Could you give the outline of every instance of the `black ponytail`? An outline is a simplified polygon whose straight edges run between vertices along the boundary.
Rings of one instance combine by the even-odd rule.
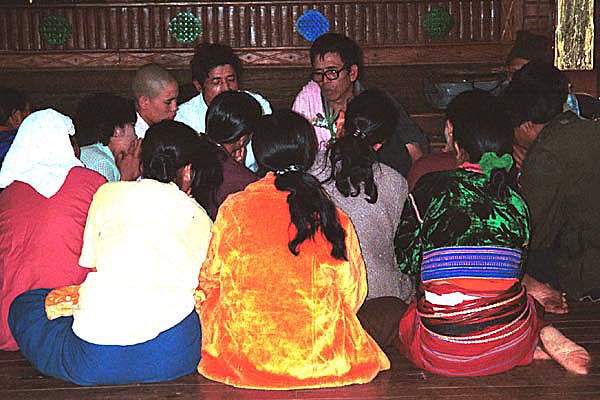
[[[504,199],[508,194],[508,189],[510,181],[509,174],[504,168],[494,168],[490,174],[490,186],[493,191],[498,199]]]
[[[452,100],[448,107],[448,118],[453,127],[453,138],[459,148],[465,151],[468,156],[468,161],[479,164],[485,153],[494,153],[499,158],[511,153],[514,137],[514,132],[504,105],[499,99],[484,91],[474,90],[461,93]],[[507,195],[510,182],[509,174],[505,168],[493,168],[488,172],[490,189],[501,199]]]
[[[345,134],[333,143],[328,150],[328,157],[332,167],[330,176],[327,181],[334,180],[337,190],[345,196],[358,196],[363,189],[368,203],[375,203],[378,198],[378,192],[373,173],[373,165],[378,159],[373,149],[375,145],[382,144],[390,138],[396,127],[397,121],[397,111],[393,101],[385,92],[375,89],[371,89],[363,92],[351,100],[346,109],[343,129]]]
[[[366,201],[370,203],[375,203],[378,198],[378,194],[377,187],[374,181],[373,172],[373,165],[377,160],[374,152],[364,139],[359,138],[353,134],[349,134],[338,139],[332,144],[328,150],[328,156],[331,166],[331,173],[326,182],[333,180],[338,191],[346,197],[350,196],[354,197],[358,196],[363,188],[366,196]]]
[[[288,247],[295,256],[299,254],[298,246],[306,240],[313,237],[319,229],[332,245],[331,255],[337,259],[346,260],[345,232],[340,223],[337,209],[316,178],[305,171],[311,166],[314,161],[317,150],[316,138],[312,127],[305,118],[290,110],[277,110],[271,115],[263,117],[259,123],[253,139],[253,149],[258,163],[262,170],[276,172],[275,185],[278,190],[290,192],[287,198],[292,223],[297,231],[296,236],[288,243]]]
[[[331,255],[337,259],[346,259],[345,233],[339,222],[337,210],[321,186],[319,181],[311,174],[300,172],[287,172],[276,177],[275,185],[278,190],[291,192],[287,198],[292,222],[297,230],[296,236],[288,243],[288,247],[294,255],[298,255],[298,246],[307,239],[312,239],[318,228],[322,230],[323,234],[332,245]]]
[[[218,210],[217,199],[217,192],[224,180],[223,173],[224,154],[220,147],[211,141],[206,135],[199,136],[199,150],[192,163],[195,173],[192,183],[192,195],[203,207],[214,221]]]

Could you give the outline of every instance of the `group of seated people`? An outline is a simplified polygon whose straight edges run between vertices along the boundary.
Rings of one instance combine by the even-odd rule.
[[[457,95],[447,108],[447,154],[424,156],[427,141],[399,104],[384,91],[359,85],[360,48],[348,37],[330,32],[315,40],[311,49],[312,79],[299,93],[292,108],[273,110],[262,96],[238,88],[242,65],[229,46],[200,44],[192,61],[192,80],[199,94],[178,108],[178,82],[157,64],[140,68],[133,81],[134,102],[112,94],[94,94],[82,100],[72,119],[53,109],[34,111],[21,123],[0,170],[0,350],[19,350],[41,373],[82,385],[95,385],[169,381],[197,371],[209,379],[244,388],[279,390],[328,387],[370,382],[391,363],[381,348],[395,348],[421,369],[448,376],[478,376],[498,373],[550,357],[570,372],[587,374],[590,354],[543,320],[543,312],[568,313],[568,301],[595,297],[600,273],[594,264],[600,216],[596,206],[600,186],[592,164],[600,147],[599,126],[562,109],[568,95],[568,82],[554,66],[534,59],[517,72],[501,97],[477,90]],[[518,169],[512,155],[515,145],[528,147]],[[419,163],[424,174],[409,187],[406,178]],[[441,167],[436,156],[453,160]]]

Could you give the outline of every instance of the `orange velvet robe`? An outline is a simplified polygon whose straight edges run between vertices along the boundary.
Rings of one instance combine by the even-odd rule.
[[[293,256],[287,245],[295,230],[291,224],[287,200],[288,193],[277,190],[274,185],[274,176],[271,172],[264,178],[250,185],[242,192],[232,195],[222,204],[215,222],[208,257],[200,272],[200,296],[205,298],[200,307],[202,330],[202,358],[198,367],[199,373],[208,378],[238,387],[260,389],[289,389],[327,387],[370,382],[380,371],[390,368],[389,360],[359,323],[356,314],[366,296],[367,289],[365,268],[355,230],[347,216],[340,211],[340,221],[346,233],[347,261],[337,260],[330,255],[331,246],[320,233],[299,246],[299,256]]]

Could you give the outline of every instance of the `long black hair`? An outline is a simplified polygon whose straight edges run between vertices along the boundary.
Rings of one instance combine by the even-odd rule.
[[[213,220],[215,219],[218,211],[217,193],[224,181],[223,169],[222,152],[221,148],[213,142],[205,135],[199,136],[200,145],[197,162],[201,171],[195,174],[195,178],[192,184],[192,193],[197,201],[202,205]]]
[[[291,216],[291,221],[297,229],[297,234],[288,244],[288,248],[294,255],[298,255],[298,246],[306,240],[313,237],[319,228],[325,237],[332,245],[331,255],[337,259],[346,260],[345,232],[340,223],[337,209],[316,178],[306,172],[314,162],[318,147],[313,128],[305,118],[290,110],[275,110],[272,115],[264,116],[258,123],[253,141],[253,149],[258,164],[263,171],[272,171],[276,174],[275,185],[278,190],[290,192],[287,199]]]
[[[211,210],[211,206],[215,204],[214,198],[216,191],[223,181],[223,175],[222,166],[218,158],[219,151],[218,147],[207,139],[199,137],[193,129],[182,123],[169,120],[165,120],[157,124],[150,126],[142,143],[141,156],[143,168],[143,174],[145,178],[154,179],[164,183],[173,182],[179,169],[191,164],[193,176],[191,184],[191,195],[198,203],[202,205],[209,214],[214,217],[216,210]]]
[[[262,114],[262,109],[257,100],[247,93],[242,91],[225,91],[215,97],[208,108],[206,115],[206,135],[215,142],[221,144],[235,142],[245,135],[252,135],[254,126]]]
[[[377,186],[373,176],[373,164],[378,161],[373,146],[377,144],[382,144],[390,138],[397,122],[397,113],[394,105],[390,98],[382,91],[375,89],[363,91],[347,105],[344,123],[344,135],[333,143],[328,150],[328,157],[331,164],[331,175],[326,181],[335,180],[336,189],[346,197],[359,195],[363,187],[369,203],[375,203],[378,198]]]
[[[461,93],[450,102],[448,109],[448,117],[453,127],[453,138],[457,145],[467,153],[471,163],[479,163],[483,154],[492,152],[499,156],[512,153],[514,133],[508,114],[504,105],[500,100],[489,93],[481,90],[476,90]],[[499,197],[503,197],[506,193],[506,189],[509,183],[509,174],[504,168],[494,168],[490,174],[490,184]]]

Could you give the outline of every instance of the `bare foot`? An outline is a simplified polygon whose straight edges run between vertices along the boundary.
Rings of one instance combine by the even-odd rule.
[[[537,346],[534,352],[533,359],[536,360],[548,360],[553,359],[539,346]]]
[[[585,349],[569,339],[552,326],[545,326],[540,333],[540,338],[546,352],[556,361],[568,371],[578,374],[588,374],[591,358],[589,354]]]
[[[568,313],[569,310],[565,294],[560,292],[549,285],[538,281],[526,273],[521,283],[526,287],[528,293],[543,306],[546,312],[557,314],[563,314]]]

